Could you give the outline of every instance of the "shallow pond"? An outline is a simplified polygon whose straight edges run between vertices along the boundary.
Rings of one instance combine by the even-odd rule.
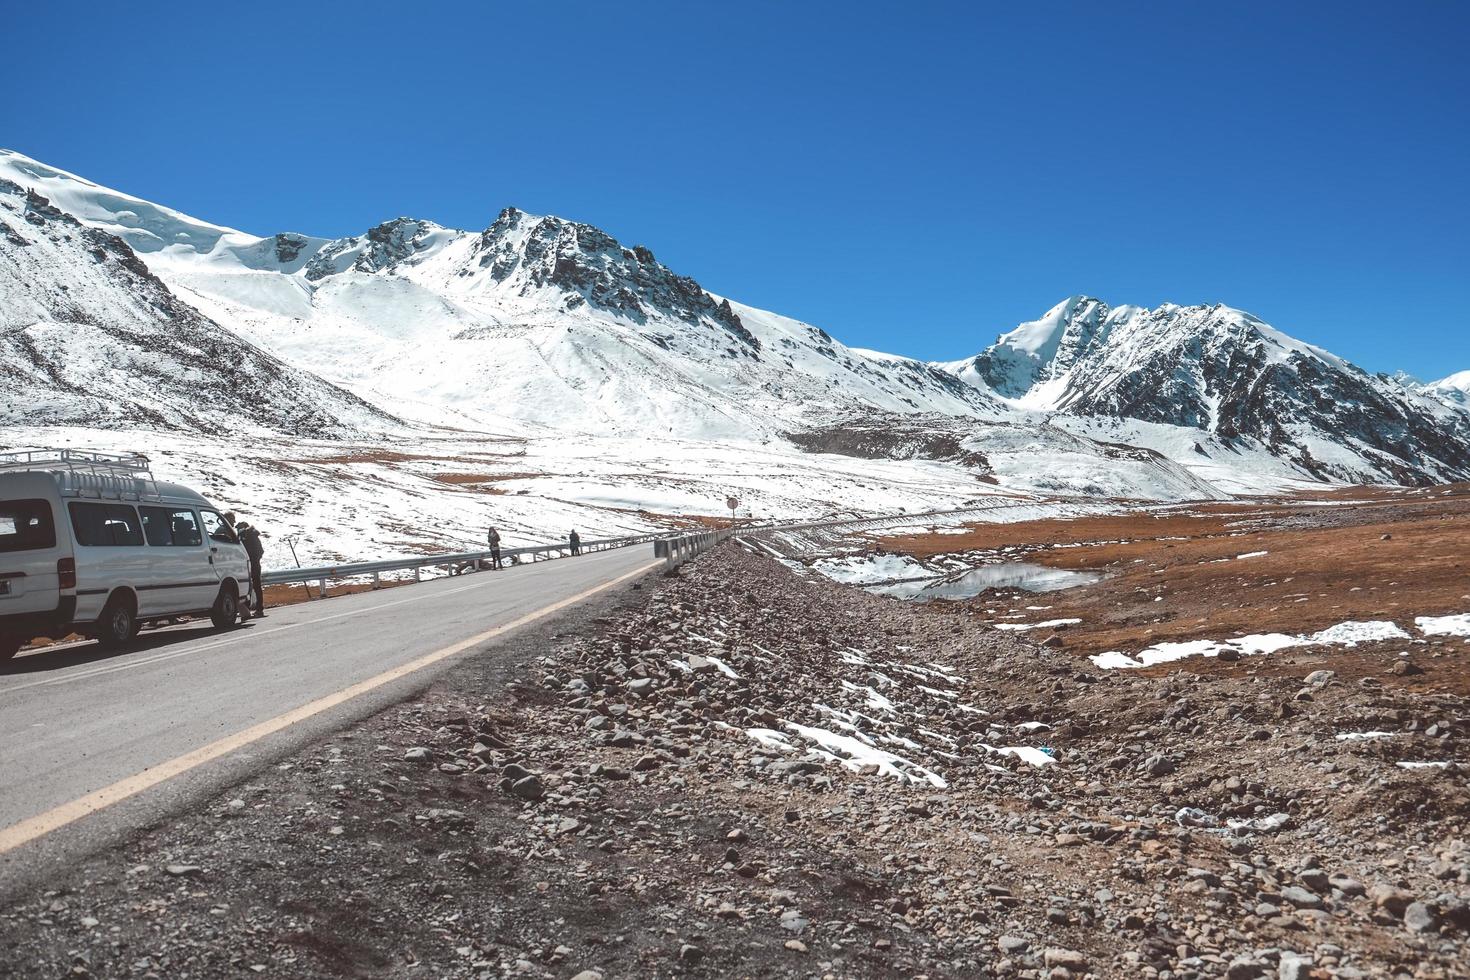
[[[1102,573],[1057,569],[1024,562],[1006,562],[974,568],[955,577],[935,578],[873,586],[868,591],[892,597],[920,601],[935,599],[961,599],[973,597],[988,589],[1001,588],[1015,588],[1037,593],[1056,591],[1089,584],[1103,578]]]

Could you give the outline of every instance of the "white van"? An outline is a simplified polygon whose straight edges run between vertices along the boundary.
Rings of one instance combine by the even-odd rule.
[[[89,636],[112,648],[128,644],[142,627],[160,624],[177,616],[208,615],[220,630],[235,626],[249,599],[249,560],[233,528],[205,498],[186,487],[154,481],[145,456],[124,456],[69,450],[45,450],[0,454],[0,662],[11,659],[22,645],[37,637],[61,638],[73,632]]]

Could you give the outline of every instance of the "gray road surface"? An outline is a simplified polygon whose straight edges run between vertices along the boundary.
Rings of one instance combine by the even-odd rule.
[[[652,546],[640,546],[273,609],[267,618],[226,634],[195,624],[142,635],[133,650],[108,655],[91,643],[24,656],[0,668],[0,834],[21,822],[383,672],[612,581],[653,561]],[[0,855],[0,897],[77,857],[235,780],[284,751],[393,702],[422,687],[459,658],[453,657],[357,698]]]

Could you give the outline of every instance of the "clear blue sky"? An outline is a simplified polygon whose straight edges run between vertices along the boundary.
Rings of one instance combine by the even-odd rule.
[[[1116,303],[1229,302],[1378,371],[1401,367],[1432,378],[1470,367],[1470,70],[1470,3],[822,3],[816,2],[432,3],[20,4],[6,9],[6,98],[0,102],[0,144],[197,216],[262,234],[285,229],[344,236],[401,213],[468,228],[483,228],[505,204],[592,222],[722,294],[819,324],[847,342],[934,359],[965,356],[1071,293],[1086,292]]]

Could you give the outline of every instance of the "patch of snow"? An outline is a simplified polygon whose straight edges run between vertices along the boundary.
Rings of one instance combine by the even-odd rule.
[[[1000,630],[1023,631],[1037,629],[1050,628],[1081,623],[1082,619],[1074,618],[1062,618],[1027,624],[1003,623],[992,624],[992,628]]]
[[[703,654],[704,659],[710,662],[726,676],[733,679],[740,679],[740,675],[736,671],[723,661],[715,657],[708,654]]]
[[[983,746],[988,750],[1000,755],[1012,756],[1037,768],[1041,768],[1056,764],[1057,760],[1050,754],[1037,748],[1032,747],[1012,746],[996,748],[989,746]]]
[[[1470,613],[1437,617],[1416,617],[1415,625],[1424,635],[1470,636]]]
[[[1251,635],[1220,641],[1206,639],[1155,644],[1131,656],[1119,651],[1112,651],[1088,657],[1097,667],[1104,669],[1136,668],[1198,656],[1214,657],[1224,650],[1232,650],[1243,655],[1263,655],[1294,647],[1319,645],[1354,646],[1359,644],[1409,638],[1409,634],[1390,621],[1350,621],[1335,625],[1314,634],[1297,636],[1277,633]]]
[[[744,731],[751,738],[766,747],[783,751],[792,751],[795,747],[790,743],[789,736],[781,732],[764,728],[751,728]]]
[[[876,766],[880,772],[905,782],[926,781],[935,788],[944,789],[948,784],[943,777],[898,755],[875,747],[854,737],[788,721],[787,727],[835,755],[846,767],[855,770],[867,765]]]

